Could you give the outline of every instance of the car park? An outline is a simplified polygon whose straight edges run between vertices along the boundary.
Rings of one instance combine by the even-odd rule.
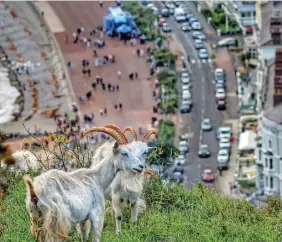
[[[201,158],[206,158],[210,157],[210,152],[208,148],[208,145],[204,144],[203,144],[201,145],[200,145],[198,153],[198,156]]]
[[[189,113],[191,110],[191,105],[187,104],[183,104],[183,102],[180,107],[180,112],[183,113]]]
[[[200,59],[208,59],[209,56],[208,55],[207,49],[200,49],[198,53]]]
[[[169,9],[165,8],[161,10],[161,16],[165,18],[168,18],[170,15]]]
[[[226,110],[226,101],[224,100],[218,100],[217,104],[217,108],[219,111]]]
[[[191,24],[192,29],[195,30],[202,30],[202,27],[200,23],[199,22],[195,22]]]
[[[219,149],[225,149],[229,151],[230,151],[231,147],[231,144],[230,139],[226,138],[221,138],[223,139],[220,139],[219,145]]]
[[[184,23],[181,25],[181,29],[183,32],[187,32],[191,30],[191,28],[188,23]]]
[[[212,127],[211,120],[207,118],[205,119],[201,122],[201,129],[204,131],[211,131],[212,129]]]
[[[213,182],[215,179],[215,177],[211,169],[205,169],[203,172],[202,176],[202,180],[205,182]]]
[[[197,49],[201,49],[205,48],[203,41],[199,39],[195,39],[194,44],[195,48]]]
[[[163,23],[163,24],[162,28],[163,32],[167,33],[171,32],[171,28],[168,23]]]
[[[223,149],[221,150],[219,150],[217,158],[218,166],[224,169],[224,168],[228,168],[229,158],[229,152],[227,150]]]
[[[218,128],[217,133],[216,131],[216,136],[217,140],[219,140],[223,138],[226,138],[231,139],[232,131],[231,127],[225,126]]]
[[[218,89],[216,91],[215,98],[216,96],[216,101],[221,100],[225,100],[226,94],[224,89],[222,88]]]

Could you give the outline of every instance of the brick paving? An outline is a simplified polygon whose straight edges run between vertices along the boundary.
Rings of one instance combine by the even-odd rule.
[[[106,91],[102,91],[100,85],[94,93],[94,98],[80,107],[83,114],[88,114],[92,112],[95,114],[96,125],[102,125],[112,123],[122,126],[130,125],[136,128],[141,124],[144,128],[150,124],[150,119],[152,115],[152,108],[155,103],[152,97],[152,91],[147,80],[149,73],[149,68],[145,56],[138,58],[135,50],[141,46],[131,47],[129,43],[125,46],[124,43],[114,39],[110,39],[105,36],[106,46],[104,49],[97,49],[99,57],[110,54],[116,56],[116,63],[109,63],[99,67],[94,67],[93,49],[80,44],[72,44],[72,34],[78,27],[84,27],[86,31],[93,29],[102,23],[102,18],[107,11],[107,7],[113,3],[105,1],[103,9],[99,7],[99,2],[49,2],[61,20],[67,32],[56,33],[55,35],[58,41],[66,61],[71,61],[74,66],[69,72],[74,90],[77,98],[82,95],[91,90],[91,84],[95,79],[96,75],[102,77],[105,84],[110,83],[114,85],[119,85],[120,91],[110,92]],[[81,74],[81,62],[83,58],[89,59],[91,68],[91,77],[84,78]],[[138,80],[130,81],[128,75],[132,72],[138,72]],[[107,108],[108,112],[107,117],[100,117],[99,108]],[[113,109],[114,105],[122,102],[123,106],[123,111]],[[122,72],[122,80],[118,80],[117,75],[118,70]],[[66,45],[65,41],[66,34],[69,40]],[[99,33],[97,33],[94,39],[99,37]],[[79,5],[79,12],[77,10]]]

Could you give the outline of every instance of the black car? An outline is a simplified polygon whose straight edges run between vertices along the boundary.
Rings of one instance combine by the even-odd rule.
[[[201,158],[206,158],[210,157],[210,151],[208,149],[208,145],[204,144],[201,144],[199,149],[198,156]]]
[[[161,16],[165,18],[169,17],[170,15],[169,9],[165,8],[161,10]]]
[[[226,104],[225,100],[219,100],[217,103],[217,108],[219,111],[223,111],[226,110]]]
[[[182,104],[180,107],[180,112],[183,113],[189,113],[191,110],[191,105],[187,104]]]
[[[178,164],[174,167],[173,172],[174,173],[178,173],[179,171],[182,175],[184,172],[184,166],[179,164]]]

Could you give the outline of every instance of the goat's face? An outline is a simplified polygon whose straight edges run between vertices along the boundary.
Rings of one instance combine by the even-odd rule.
[[[141,161],[144,166],[145,166],[146,157],[149,151],[149,147],[148,147],[147,143],[145,143],[141,141],[134,141],[130,144],[131,146],[134,151],[134,153],[139,160]]]
[[[126,145],[119,146],[116,142],[113,148],[113,152],[115,157],[115,165],[117,169],[120,169],[126,171],[130,171],[134,173],[142,173],[143,170],[145,166],[139,159],[135,154],[135,150],[130,146]]]

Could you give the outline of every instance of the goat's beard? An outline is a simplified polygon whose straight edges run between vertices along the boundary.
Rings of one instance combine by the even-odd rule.
[[[118,185],[116,186],[120,185],[122,189],[122,190],[130,192],[141,192],[143,189],[142,174],[135,174],[131,171],[120,171],[117,175],[115,179],[116,182],[113,182],[113,186]]]

